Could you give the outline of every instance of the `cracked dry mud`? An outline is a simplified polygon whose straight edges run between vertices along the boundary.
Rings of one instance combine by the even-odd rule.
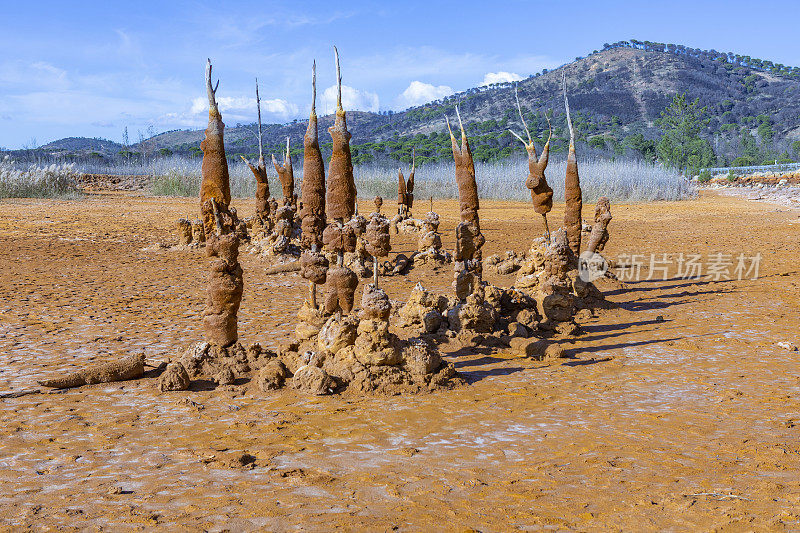
[[[472,383],[454,390],[396,397],[305,397],[290,388],[267,392],[229,388],[161,393],[156,378],[81,387],[56,394],[34,394],[0,401],[0,528],[127,529],[289,530],[301,526],[309,530],[515,530],[787,530],[800,528],[800,354],[776,346],[777,341],[798,342],[800,226],[796,210],[703,192],[701,199],[677,203],[614,205],[614,225],[606,253],[762,253],[762,279],[755,281],[643,281],[607,295],[621,307],[581,320],[587,333],[564,347],[575,357],[551,364],[515,358],[503,350],[443,345],[444,354]],[[149,361],[163,360],[202,339],[201,314],[205,296],[206,259],[201,251],[141,251],[156,241],[172,244],[174,219],[196,210],[196,200],[104,194],[77,201],[3,200],[0,222],[0,392],[30,388],[38,378],[143,350]],[[290,334],[308,283],[297,274],[266,276],[260,259],[242,254],[246,288],[239,315],[240,339],[273,348]],[[488,254],[527,250],[542,224],[528,204],[486,202],[480,215]],[[405,277],[383,277],[380,284],[394,300],[405,300],[416,283],[449,294],[452,269],[420,266]],[[445,248],[452,249],[458,204],[437,201]],[[415,250],[415,235],[392,236],[392,255]],[[515,276],[485,273],[490,282],[510,286]],[[240,213],[253,213],[255,201],[236,201]],[[557,204],[552,220],[561,220],[564,205]]]

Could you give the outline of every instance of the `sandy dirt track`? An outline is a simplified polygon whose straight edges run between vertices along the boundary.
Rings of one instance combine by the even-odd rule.
[[[155,379],[83,387],[58,394],[37,394],[0,401],[0,529],[43,528],[122,530],[159,527],[171,530],[367,530],[371,531],[648,530],[790,531],[800,527],[800,353],[776,346],[776,342],[800,343],[800,211],[705,192],[700,199],[677,203],[614,205],[608,254],[762,253],[761,280],[676,279],[631,282],[628,290],[607,293],[619,307],[582,320],[585,333],[568,347],[573,357],[551,365],[514,357],[496,348],[447,345],[447,356],[471,382],[465,387],[413,397],[305,397],[289,389],[269,393],[226,390],[158,393]],[[77,201],[0,201],[0,392],[27,388],[47,374],[144,350],[150,360],[164,360],[202,338],[199,317],[203,305],[206,259],[199,251],[141,251],[154,242],[174,243],[174,220],[196,212],[197,200],[104,194]],[[289,334],[307,286],[298,275],[264,276],[264,261],[242,253],[246,290],[240,313],[241,340],[275,347]],[[541,222],[528,204],[485,202],[481,211],[487,254],[527,249]],[[404,278],[386,278],[382,285],[393,299],[404,299],[416,282],[448,292],[453,270],[438,271],[417,269]],[[452,249],[456,202],[437,202],[447,247]],[[394,252],[413,251],[416,236],[393,236]],[[487,268],[489,281],[508,287],[515,275],[499,276]],[[254,212],[253,201],[233,201],[242,215]],[[555,206],[550,226],[560,225],[564,204]],[[590,219],[594,206],[584,206],[584,218]]]

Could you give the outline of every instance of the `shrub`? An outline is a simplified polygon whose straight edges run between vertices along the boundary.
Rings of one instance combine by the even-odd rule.
[[[79,174],[73,163],[64,163],[41,166],[34,164],[19,169],[7,155],[4,159],[0,160],[0,198],[72,198],[82,196],[77,182]]]
[[[682,177],[678,171],[636,160],[585,159],[578,162],[585,202],[592,202],[604,195],[615,201],[679,200],[696,195],[689,182]],[[86,168],[94,173],[140,175],[150,176],[150,190],[153,195],[195,196],[199,194],[201,164],[199,159],[188,159],[175,156],[156,160],[145,165]],[[475,163],[480,198],[508,200],[530,201],[530,192],[525,186],[528,170],[527,159],[510,158]],[[423,207],[427,198],[457,198],[453,162],[433,162],[421,165],[422,156],[418,153],[414,195]],[[397,165],[392,161],[384,164],[373,162],[355,165],[354,173],[359,196],[368,199],[380,194],[385,198],[395,198],[397,193]],[[240,161],[229,161],[231,195],[236,198],[252,198],[255,194],[255,179],[247,166]],[[547,175],[557,200],[562,200],[566,160],[557,160],[551,155]],[[294,159],[294,173],[297,193],[302,180],[302,160]],[[270,173],[270,189],[272,195],[281,196],[281,187],[276,177]],[[403,169],[406,174],[409,169],[407,163]]]
[[[698,181],[701,183],[705,183],[710,181],[712,176],[709,170],[704,170],[702,171],[701,171],[698,177]]]
[[[199,195],[200,180],[193,176],[189,176],[174,169],[170,169],[164,174],[151,177],[150,186],[151,194],[158,196],[181,196],[186,197]]]

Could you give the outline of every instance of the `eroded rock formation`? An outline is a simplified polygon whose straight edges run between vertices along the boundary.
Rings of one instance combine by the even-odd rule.
[[[378,287],[378,258],[387,257],[391,249],[389,229],[389,221],[383,216],[375,212],[366,228],[366,251],[373,257],[374,285]]]
[[[186,219],[180,218],[177,223],[178,236],[179,240],[179,245],[183,246],[187,246],[193,243],[193,234],[192,225],[190,221]]]
[[[570,247],[566,231],[560,228],[551,234],[551,240],[536,239],[527,255],[529,259],[525,262],[520,270],[514,286],[537,302],[537,307],[543,318],[543,322],[539,326],[545,328],[556,328],[560,330],[570,330],[569,326],[559,325],[572,323],[577,312],[582,309],[593,309],[607,306],[602,294],[594,284],[581,279],[578,269],[578,259]]]
[[[415,264],[427,263],[431,262],[439,264],[450,262],[452,258],[449,252],[443,250],[441,235],[438,231],[440,221],[439,214],[432,212],[426,214],[417,244],[417,251],[414,255],[413,259]]]
[[[203,327],[206,341],[214,345],[224,348],[233,344],[238,340],[237,315],[241,301],[243,289],[243,273],[238,261],[239,238],[234,233],[222,234],[214,234],[207,240],[206,253],[210,260],[210,266],[208,294],[203,315]]]
[[[411,293],[407,302],[399,311],[400,322],[403,327],[418,327],[425,333],[433,333],[439,330],[445,320],[444,315],[446,315],[449,302],[446,297],[431,292],[427,290],[418,282]]]
[[[325,297],[324,311],[328,314],[339,312],[347,314],[353,309],[355,291],[358,285],[358,278],[356,274],[348,268],[341,266],[334,266],[328,270],[327,277],[326,287],[328,291]]]
[[[204,244],[206,240],[204,226],[202,220],[196,219],[192,222],[192,235],[194,243],[199,244],[197,245]]]

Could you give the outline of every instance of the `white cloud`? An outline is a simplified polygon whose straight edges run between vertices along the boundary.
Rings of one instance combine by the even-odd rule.
[[[239,117],[243,111],[245,115],[251,115],[256,116],[256,110],[257,102],[255,98],[251,97],[217,97],[217,102],[220,112],[224,114],[228,113]],[[285,119],[298,113],[298,107],[282,99],[267,99],[261,101],[261,105],[262,113],[271,115]],[[208,109],[208,101],[207,97],[197,97],[193,99],[190,113],[194,115],[205,113]]]
[[[41,90],[65,90],[71,86],[66,71],[49,63],[42,61],[27,63],[23,61],[9,61],[0,64],[0,88],[26,91]]]
[[[485,86],[498,83],[506,83],[510,82],[519,81],[523,79],[519,74],[512,72],[501,71],[499,72],[490,72],[485,75],[483,81],[479,86]]]
[[[354,110],[377,112],[379,111],[379,99],[377,94],[367,91],[362,91],[342,84],[342,105],[345,111]],[[323,112],[333,113],[336,109],[337,87],[334,85],[325,89],[322,96]]]
[[[412,81],[408,87],[398,96],[396,109],[400,110],[420,105],[454,94],[454,90],[450,87],[445,85],[435,86],[434,85],[418,81]]]

